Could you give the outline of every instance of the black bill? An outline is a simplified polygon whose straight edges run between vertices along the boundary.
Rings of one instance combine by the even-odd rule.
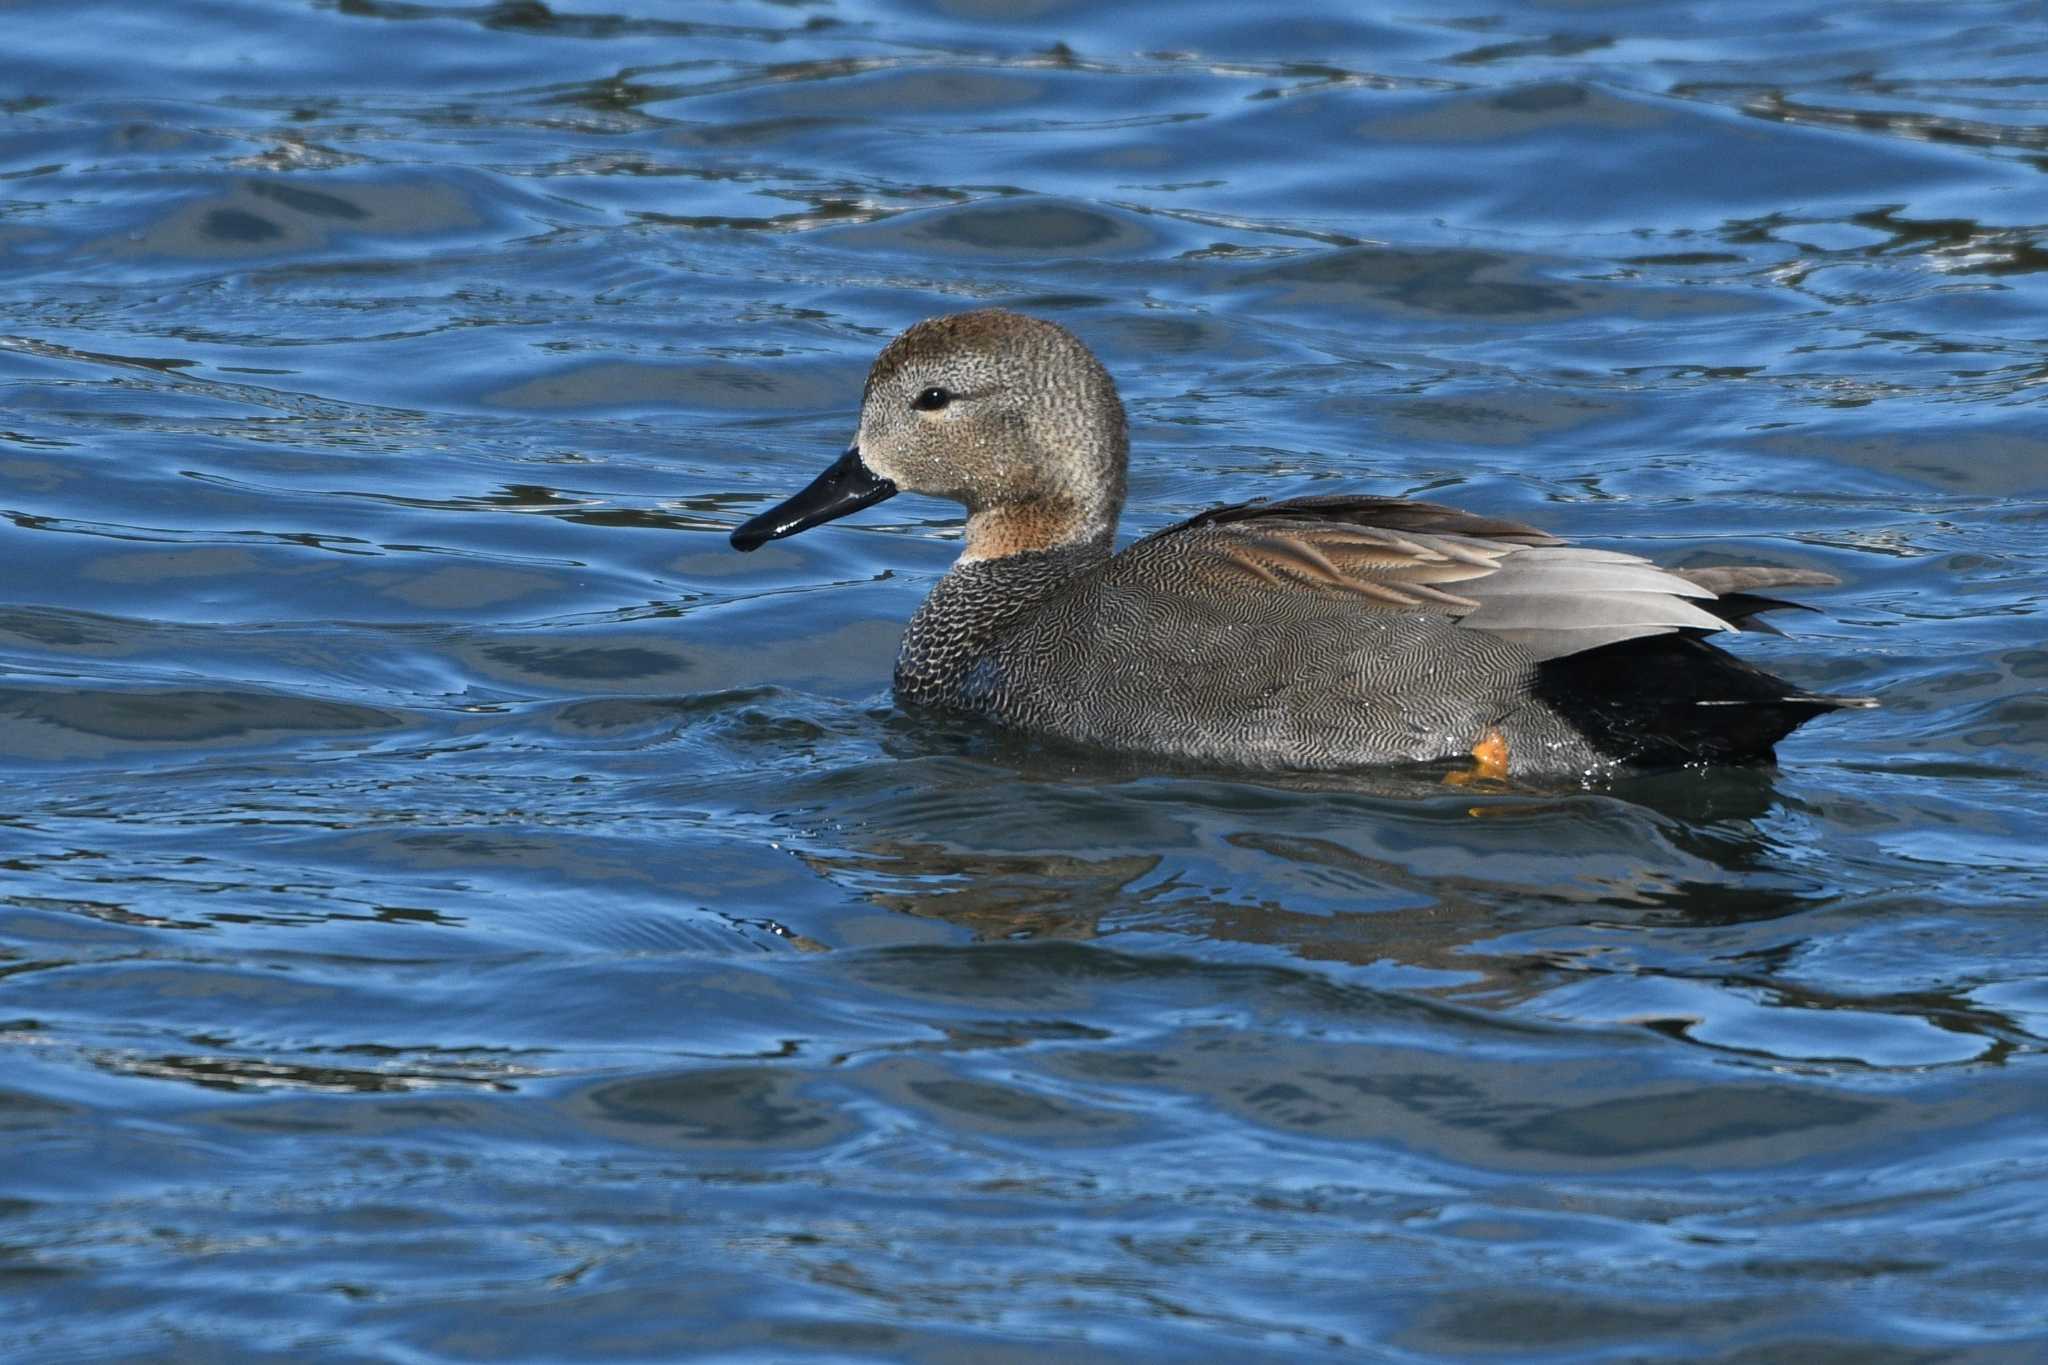
[[[739,551],[751,551],[773,539],[785,537],[844,516],[893,496],[898,490],[894,483],[875,474],[862,463],[858,446],[851,447],[806,488],[771,509],[748,520],[731,533],[730,542]]]

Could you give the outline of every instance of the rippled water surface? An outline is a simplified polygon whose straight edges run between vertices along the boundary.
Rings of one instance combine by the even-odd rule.
[[[29,4],[4,8],[0,99],[0,1312],[12,1359],[727,1360],[1467,1359],[2005,1360],[2048,1353],[2048,872],[2048,430],[2048,27],[2039,4],[1089,5],[1061,0]],[[1089,761],[903,716],[886,693],[898,628],[958,547],[955,508],[910,498],[742,558],[724,536],[837,454],[878,344],[918,317],[995,301],[1061,319],[1099,351],[1123,384],[1136,436],[1129,532],[1229,499],[1341,488],[1429,496],[1681,564],[1756,560],[1843,578],[1747,653],[1809,687],[1884,699],[1800,731],[1773,769],[1645,776],[1594,789],[1482,788],[1385,775],[1297,782]]]

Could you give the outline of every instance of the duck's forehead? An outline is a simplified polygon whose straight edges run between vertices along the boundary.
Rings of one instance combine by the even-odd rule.
[[[959,383],[992,376],[1000,367],[1002,356],[1029,345],[1035,320],[999,310],[982,310],[930,319],[916,324],[897,336],[880,354],[870,372],[867,391],[890,384],[907,373],[922,380],[942,370]]]

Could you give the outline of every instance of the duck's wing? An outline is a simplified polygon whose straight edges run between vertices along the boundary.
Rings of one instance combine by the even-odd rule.
[[[1456,534],[1530,545],[1556,546],[1567,543],[1560,538],[1519,522],[1482,516],[1449,506],[1424,501],[1363,495],[1340,494],[1308,496],[1278,501],[1256,500],[1214,507],[1147,537],[1152,540],[1199,528],[1281,517],[1366,526],[1393,531]]]
[[[1539,662],[1647,636],[1683,632],[1701,635],[1745,627],[1758,612],[1790,604],[1755,595],[1754,588],[1834,582],[1829,576],[1806,571],[1746,567],[1674,572],[1634,555],[1575,546],[1532,527],[1426,502],[1368,497],[1326,496],[1216,508],[1146,538],[1124,553],[1140,561],[1161,555],[1197,581],[1203,594],[1301,594],[1347,600],[1368,611],[1433,615],[1516,642]]]

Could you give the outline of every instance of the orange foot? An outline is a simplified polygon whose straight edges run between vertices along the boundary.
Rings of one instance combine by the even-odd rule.
[[[1508,779],[1510,754],[1508,742],[1497,728],[1489,728],[1470,751],[1475,761],[1475,768],[1446,775],[1445,782],[1461,786],[1481,782],[1502,782]]]

